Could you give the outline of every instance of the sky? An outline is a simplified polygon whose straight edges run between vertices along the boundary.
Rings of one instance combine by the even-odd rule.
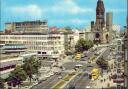
[[[9,22],[23,21],[42,20],[48,20],[48,25],[50,26],[65,27],[69,26],[72,28],[79,28],[81,29],[89,26],[91,21],[94,20],[95,22],[96,15],[95,17],[96,10],[95,12],[96,8],[97,0],[1,0],[1,26],[0,30],[6,29],[4,23]],[[126,25],[126,16],[127,10],[126,0],[103,0],[104,2],[106,12],[111,11],[113,12],[113,23],[121,25],[122,27]]]

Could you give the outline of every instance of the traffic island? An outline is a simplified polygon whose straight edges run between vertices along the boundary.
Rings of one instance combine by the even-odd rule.
[[[76,74],[77,73],[73,72],[69,74],[68,74],[61,80],[55,85],[51,88],[53,89],[60,89],[73,78]]]
[[[59,89],[64,85],[65,81],[63,80],[59,81],[52,89]]]

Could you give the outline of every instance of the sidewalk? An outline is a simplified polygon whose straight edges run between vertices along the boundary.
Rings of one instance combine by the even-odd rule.
[[[104,73],[102,78],[102,76],[98,76],[100,77],[96,80],[93,80],[92,85],[93,83],[92,87],[95,88],[106,88],[114,86],[116,86],[116,83],[113,83],[113,82],[112,78],[110,81],[109,76],[111,73],[106,74],[108,73]]]
[[[113,80],[108,77],[111,75],[112,73],[112,75],[116,73],[113,68],[112,70],[111,68],[111,71],[107,73],[108,72],[104,72],[102,77],[101,75],[100,75],[97,80],[93,80],[92,83],[92,87],[95,88],[106,88],[116,86],[116,83],[113,83]],[[110,60],[109,63],[110,65],[114,63],[114,60]]]

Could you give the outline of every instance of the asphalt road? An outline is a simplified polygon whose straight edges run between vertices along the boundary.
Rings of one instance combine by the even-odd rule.
[[[75,89],[86,89],[87,86],[91,86],[90,80],[91,81],[88,76],[88,75],[85,74],[85,72],[86,70],[89,74],[93,68],[97,68],[99,67],[95,64],[97,63],[92,63],[94,64],[86,64],[85,68],[83,68],[83,70],[81,71],[83,71],[82,75],[78,76],[80,75],[77,76],[64,87],[63,89],[69,89],[70,86],[75,86]],[[103,54],[102,56],[105,58],[107,58],[110,52],[110,51],[108,48]],[[94,67],[87,67],[88,65],[92,65]],[[70,64],[70,66],[71,66],[71,65]]]
[[[80,61],[76,62],[77,61],[73,62],[69,62],[62,65],[64,68],[65,66],[65,70],[70,70],[74,68],[76,66],[74,65],[80,64],[85,66],[84,70],[83,68],[82,71],[83,69],[83,74],[80,76],[75,77],[70,83],[63,88],[64,89],[68,89],[69,85],[75,84],[76,88],[77,89],[85,89],[85,87],[89,84],[90,80],[87,75],[86,77],[84,74],[85,70],[86,71],[90,72],[92,70],[88,67],[87,69],[87,66],[90,65],[90,64],[86,64],[88,63],[85,61]],[[62,80],[58,78],[60,75],[53,75],[53,76],[48,78],[47,80],[43,81],[37,85],[30,89],[51,89],[52,86],[56,84],[59,80]],[[42,61],[43,66],[50,66],[53,62]],[[103,57],[105,57],[106,58],[110,51],[109,48],[103,55]],[[95,52],[90,52],[87,54],[88,58],[92,56],[94,53]],[[67,74],[69,73],[67,72],[62,72],[62,77],[66,75]],[[91,64],[91,65],[95,65],[94,66],[97,64]]]
[[[84,61],[74,61],[66,63],[62,65],[66,70],[70,70],[74,68],[76,64],[77,65],[80,64],[84,66],[88,65],[87,64],[87,62],[88,58],[89,58],[94,55],[94,52],[89,52],[85,55],[87,55],[87,57],[82,58],[86,60]]]
[[[96,64],[91,64],[93,67],[87,67],[87,65],[86,66],[84,66],[85,68],[82,69],[82,74],[81,75],[78,75],[72,80],[63,89],[69,89],[70,86],[75,86],[75,89],[85,89],[86,86],[92,86],[88,83],[92,80],[89,79],[89,76],[87,75],[87,72],[90,73],[94,66],[95,68],[98,66]],[[90,64],[89,64],[90,65]]]
[[[51,89],[52,86],[56,84],[59,80],[62,80],[58,78],[60,75],[53,75],[53,76],[48,78],[47,80],[43,81],[37,85],[30,89]],[[63,77],[67,74],[69,73],[63,72],[62,72],[61,76]]]

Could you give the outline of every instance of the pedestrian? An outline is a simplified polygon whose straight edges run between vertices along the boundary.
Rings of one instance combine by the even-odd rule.
[[[107,86],[110,87],[110,83],[109,82]]]

